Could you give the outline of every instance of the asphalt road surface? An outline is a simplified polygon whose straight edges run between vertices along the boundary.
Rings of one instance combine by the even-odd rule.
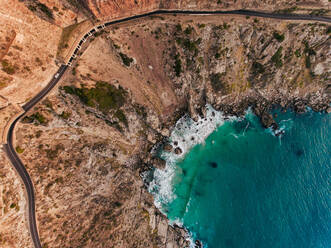
[[[35,248],[42,248],[39,238],[35,215],[35,198],[33,185],[30,177],[27,171],[12,145],[14,129],[16,124],[24,114],[36,105],[42,98],[48,94],[50,90],[54,87],[61,78],[67,69],[71,64],[77,55],[82,45],[86,40],[89,37],[94,33],[108,26],[157,14],[175,14],[198,15],[239,15],[286,20],[305,20],[325,22],[331,23],[331,18],[319,16],[301,15],[287,14],[265,13],[256,11],[244,10],[222,11],[197,11],[175,10],[159,10],[118,20],[107,22],[92,29],[86,34],[84,36],[70,58],[68,63],[60,66],[60,67],[46,87],[27,103],[23,107],[24,113],[15,119],[8,130],[7,137],[7,144],[4,144],[3,148],[8,157],[23,181],[28,197],[28,216],[30,232]]]

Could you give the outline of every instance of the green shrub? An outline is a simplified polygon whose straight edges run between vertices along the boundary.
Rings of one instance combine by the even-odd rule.
[[[326,34],[330,34],[331,32],[331,26],[328,26],[327,31],[326,29]]]
[[[263,65],[258,62],[254,61],[252,65],[252,70],[254,74],[261,74],[265,72],[265,70],[263,66]]]
[[[271,60],[276,66],[277,67],[279,68],[282,67],[283,64],[282,59],[282,49],[284,48],[280,47],[279,47],[275,54],[272,56]]]
[[[182,71],[182,62],[181,62],[179,54],[176,54],[175,59],[175,64],[173,68],[174,68],[175,72],[177,77],[179,77]]]
[[[274,38],[279,42],[285,41],[284,40],[285,37],[284,34],[279,34],[278,32],[274,32],[273,35]]]
[[[3,60],[1,61],[2,69],[3,71],[10,75],[13,75],[15,72],[15,68],[14,66],[10,64],[8,60]]]
[[[41,113],[37,112],[31,116],[41,124],[45,124],[47,121],[46,119]]]
[[[119,54],[121,58],[124,65],[128,67],[133,61],[133,59],[127,56],[127,55],[120,52]]]
[[[15,148],[16,152],[20,154],[24,152],[24,148],[23,150],[20,146],[18,146]]]
[[[296,57],[301,57],[301,50],[299,49],[298,48],[295,52]]]
[[[193,29],[191,26],[188,26],[184,31],[184,32],[186,35],[190,35],[192,33]]]
[[[70,114],[72,113],[68,112],[63,111],[60,115],[60,117],[63,117],[61,118],[68,120],[66,119],[70,119],[68,118],[72,115]]]
[[[176,30],[177,32],[181,32],[182,30],[181,24],[177,24],[176,26]]]
[[[128,122],[126,117],[124,113],[120,108],[119,110],[117,110],[114,116],[117,118],[118,118],[118,120],[124,124],[125,124],[126,128],[128,126]]]

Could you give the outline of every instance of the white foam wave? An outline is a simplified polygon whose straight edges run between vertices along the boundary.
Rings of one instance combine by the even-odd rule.
[[[155,169],[153,181],[149,185],[149,190],[154,196],[155,204],[162,212],[166,213],[166,205],[172,201],[176,197],[173,193],[173,180],[179,168],[176,166],[177,162],[184,158],[191,148],[198,144],[203,144],[205,140],[215,129],[223,124],[225,120],[233,121],[238,118],[233,116],[229,117],[225,117],[222,112],[217,111],[210,105],[206,105],[206,118],[200,118],[196,122],[186,115],[179,119],[174,128],[169,139],[170,143],[173,147],[179,147],[182,151],[181,155],[170,152],[162,151],[161,156],[166,162],[166,166],[164,170]],[[176,221],[180,223],[180,219]]]

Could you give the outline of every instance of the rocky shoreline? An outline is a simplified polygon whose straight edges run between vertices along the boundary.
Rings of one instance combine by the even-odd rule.
[[[307,107],[309,107],[316,112],[327,113],[331,112],[329,96],[322,99],[318,93],[316,96],[312,95],[301,99],[294,96],[291,100],[287,97],[282,98],[278,96],[275,100],[269,101],[265,99],[244,97],[243,99],[239,99],[238,103],[231,105],[212,106],[216,111],[221,111],[227,115],[242,117],[247,109],[251,108],[257,117],[259,117],[261,124],[264,128],[272,128],[276,135],[279,135],[278,130],[278,125],[275,121],[273,115],[269,112],[275,107],[281,108],[282,111],[286,111],[290,109],[294,110],[297,114],[302,114],[306,112]],[[142,154],[140,158],[144,165],[141,168],[140,173],[144,181],[144,184],[147,189],[153,176],[151,172],[156,168],[161,170],[165,168],[165,160],[159,158],[156,151],[163,149],[163,150],[177,154],[181,154],[182,152],[181,148],[175,144],[175,148],[168,142],[169,136],[161,136],[160,138],[155,144],[151,144],[149,150],[151,152]],[[181,237],[181,242],[179,247],[183,247],[183,240],[188,238],[188,231],[183,227],[175,225],[173,227]],[[190,115],[190,112],[183,111],[181,116],[169,124],[169,134],[179,118],[186,115]],[[194,240],[194,248],[200,248],[204,245],[198,240]],[[205,113],[204,106],[200,106],[194,111],[197,112]],[[146,180],[146,173],[150,174]],[[205,118],[203,114],[202,114],[201,118]]]

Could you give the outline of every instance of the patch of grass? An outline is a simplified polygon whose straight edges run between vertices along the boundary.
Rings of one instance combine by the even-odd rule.
[[[179,77],[182,72],[182,63],[180,59],[180,55],[177,53],[175,56],[175,64],[173,68],[174,68],[176,76]]]
[[[285,37],[284,34],[279,34],[279,33],[275,31],[273,34],[273,37],[279,42],[283,42]]]
[[[204,24],[198,24],[198,27],[201,29],[205,28],[206,25]]]
[[[36,121],[36,124],[47,124],[48,121],[47,120],[41,113],[37,112],[29,116],[25,116],[22,121],[25,123],[31,123],[35,121]]]
[[[73,24],[69,26],[62,29],[62,32],[60,40],[58,46],[58,55],[60,54],[62,50],[68,47],[68,44],[70,37],[75,29],[77,28],[79,24]]]
[[[128,121],[124,113],[120,108],[119,110],[117,110],[114,116],[127,127],[128,127]]]
[[[133,61],[133,59],[127,56],[127,55],[120,52],[119,54],[121,58],[124,65],[128,67],[130,66],[130,65]]]
[[[295,56],[299,58],[300,56],[301,58],[301,50],[299,49],[298,48],[295,52]]]
[[[276,66],[278,68],[282,67],[283,64],[282,59],[282,53],[283,47],[279,47],[275,54],[272,56],[271,60]]]
[[[16,146],[15,151],[16,149],[16,152],[20,154],[24,152],[24,148],[23,150],[20,146]]]
[[[11,75],[15,74],[16,69],[15,66],[14,66],[11,64],[10,63],[8,60],[3,60],[1,61],[2,69],[3,71],[8,74]]]
[[[118,89],[114,86],[106,82],[102,81],[97,81],[95,88],[78,88],[70,86],[64,86],[63,88],[66,93],[78,96],[81,101],[85,104],[91,107],[96,107],[103,112],[107,112],[111,109],[117,109],[124,105],[126,101],[126,96],[127,92],[120,86]]]

